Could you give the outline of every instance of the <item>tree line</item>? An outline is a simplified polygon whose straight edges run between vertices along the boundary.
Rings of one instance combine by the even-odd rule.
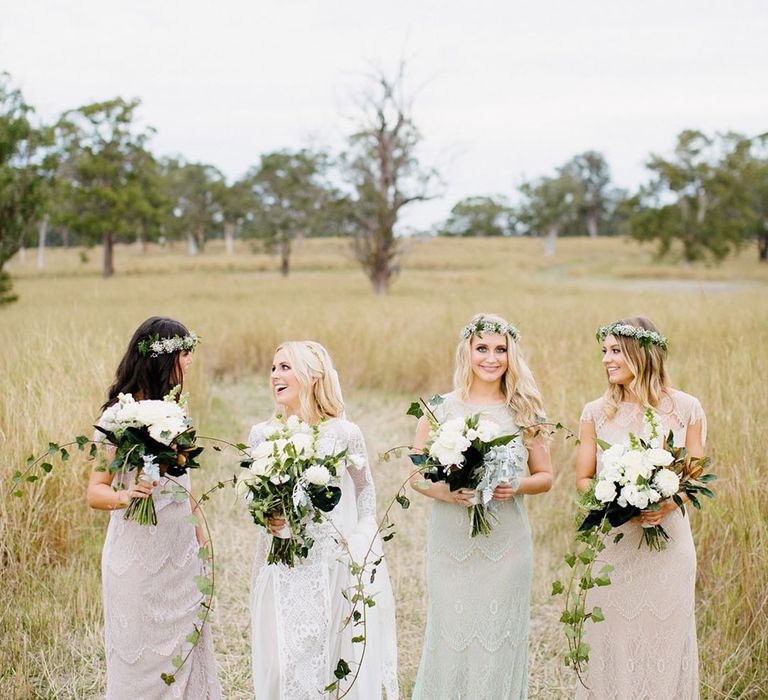
[[[190,254],[201,254],[212,237],[223,238],[230,254],[235,238],[256,239],[280,255],[282,275],[289,274],[292,244],[299,237],[347,236],[376,293],[385,293],[399,268],[398,222],[405,208],[437,196],[442,184],[438,173],[418,159],[422,136],[414,120],[402,64],[397,74],[372,73],[358,96],[356,120],[342,152],[333,154],[319,148],[283,149],[261,155],[242,177],[230,183],[214,165],[154,154],[149,146],[154,130],[141,124],[137,116],[140,101],[117,98],[68,110],[50,125],[40,122],[8,74],[0,74],[0,303],[15,299],[4,264],[21,249],[36,245],[42,267],[46,245],[103,245],[103,276],[114,275],[116,242],[186,242]],[[518,185],[518,205],[501,195],[469,197],[458,202],[432,233],[459,236],[542,236],[551,255],[558,235],[629,235],[641,241],[656,241],[662,254],[679,248],[686,260],[721,258],[750,241],[757,241],[761,261],[768,257],[768,134],[752,138],[733,133],[709,136],[695,130],[680,133],[672,157],[651,156],[647,163],[651,179],[634,194],[613,186],[606,158],[594,150],[579,154],[548,175]]]

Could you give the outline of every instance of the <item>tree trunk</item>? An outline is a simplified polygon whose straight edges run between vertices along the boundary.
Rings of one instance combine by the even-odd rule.
[[[39,223],[39,241],[38,246],[37,267],[42,270],[45,266],[45,251],[49,216],[47,213]]]
[[[202,252],[204,250],[205,242],[205,230],[204,226],[198,226],[195,230],[195,238],[197,246],[198,251]]]
[[[598,235],[598,221],[597,212],[593,210],[588,210],[586,216],[586,222],[587,228],[590,238],[596,238]]]
[[[187,236],[188,256],[194,256],[198,254],[198,249],[197,242],[195,237],[192,233],[188,233]]]
[[[281,274],[284,278],[289,276],[291,245],[289,240],[284,240],[280,242],[279,247],[281,259]]]
[[[376,295],[386,295],[388,292],[390,281],[390,276],[387,270],[380,269],[375,271],[371,279],[373,290]]]
[[[545,243],[545,256],[550,257],[554,256],[555,252],[555,246],[557,238],[558,230],[556,226],[550,226],[547,231]]]
[[[22,246],[21,244],[18,251],[19,255],[19,261],[22,266],[26,264],[26,249],[23,244]]]
[[[224,222],[224,233],[226,255],[230,256],[234,254],[234,246],[235,222]]]
[[[61,236],[62,234],[62,244],[65,249],[70,248],[70,232],[67,226],[62,228]]]
[[[758,243],[759,259],[762,263],[768,261],[768,231],[764,231],[758,237]]]
[[[114,273],[114,266],[113,262],[114,256],[114,242],[112,233],[105,233],[103,241],[104,247],[103,271],[102,275],[105,279],[111,277]]]

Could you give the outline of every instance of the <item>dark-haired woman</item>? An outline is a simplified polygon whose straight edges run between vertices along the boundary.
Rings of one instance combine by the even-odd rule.
[[[112,511],[102,555],[102,572],[107,670],[106,700],[159,700],[169,698],[183,698],[191,700],[218,700],[221,696],[210,633],[207,625],[203,626],[200,639],[184,665],[175,674],[175,683],[166,686],[160,674],[173,672],[172,658],[184,654],[191,648],[186,639],[200,623],[198,617],[202,597],[193,578],[202,572],[198,552],[204,538],[201,526],[194,527],[187,521],[194,507],[190,500],[176,501],[170,493],[171,483],[165,478],[150,484],[127,476],[117,484],[114,473],[94,469],[90,476],[87,495],[88,504],[95,509]],[[136,330],[122,359],[102,411],[113,405],[121,393],[131,393],[135,399],[162,399],[177,385],[183,386],[184,374],[190,364],[197,337],[182,324],[169,318],[151,317]],[[122,511],[134,497],[153,498],[157,515],[157,526],[146,526],[124,518]],[[189,475],[176,478],[189,490]],[[108,462],[111,447],[105,444]]]

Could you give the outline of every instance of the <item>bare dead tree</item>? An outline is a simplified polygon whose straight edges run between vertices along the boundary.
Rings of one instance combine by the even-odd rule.
[[[396,228],[402,210],[409,205],[433,198],[440,178],[434,169],[422,167],[418,160],[417,151],[422,137],[412,118],[412,100],[407,94],[404,87],[405,67],[404,61],[393,78],[379,70],[369,76],[369,84],[359,101],[359,113],[356,130],[349,138],[349,151],[343,155],[344,172],[354,191],[350,213],[355,231],[354,252],[377,294],[386,293],[399,268],[400,248]]]

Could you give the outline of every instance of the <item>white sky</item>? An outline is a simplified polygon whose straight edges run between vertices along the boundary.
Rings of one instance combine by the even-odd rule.
[[[354,97],[371,62],[392,69],[403,56],[409,59],[411,86],[419,87],[414,116],[424,135],[423,162],[437,165],[447,184],[444,197],[412,211],[407,223],[424,227],[445,216],[457,199],[474,194],[504,193],[513,197],[519,179],[547,174],[578,152],[593,148],[606,154],[617,185],[632,188],[647,178],[642,165],[650,152],[669,152],[680,129],[735,130],[754,135],[768,130],[768,6],[764,0],[635,0],[555,0],[533,3],[496,0],[267,0],[200,2],[189,0],[72,0],[0,0],[0,70],[7,70],[43,118],[52,119],[65,109],[117,96],[142,98],[141,118],[159,130],[151,145],[157,154],[181,153],[189,160],[213,163],[231,179],[241,176],[266,150],[315,144],[338,148],[349,129]]]

